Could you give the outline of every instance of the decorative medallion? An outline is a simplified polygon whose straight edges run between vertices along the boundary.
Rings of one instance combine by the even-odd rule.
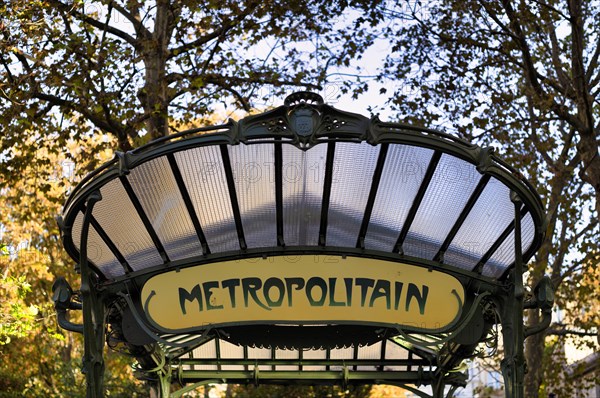
[[[314,131],[315,126],[315,122],[314,117],[315,112],[313,109],[306,107],[302,107],[295,110],[291,115],[292,125],[295,130],[296,134],[303,137],[308,137],[312,135]]]

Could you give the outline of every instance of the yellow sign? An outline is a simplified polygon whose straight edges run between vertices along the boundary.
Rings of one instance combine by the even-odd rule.
[[[457,279],[441,272],[407,264],[367,258],[320,255],[300,255],[291,257],[281,256],[230,261],[201,265],[156,275],[148,280],[142,290],[141,298],[147,318],[157,327],[167,332],[196,330],[213,325],[232,325],[246,323],[295,323],[299,324],[338,323],[397,325],[419,330],[442,330],[451,326],[461,313],[465,290]]]

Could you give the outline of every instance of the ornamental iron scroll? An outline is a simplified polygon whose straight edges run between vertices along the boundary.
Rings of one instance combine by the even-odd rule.
[[[324,142],[333,137],[354,140],[358,142],[364,140],[368,131],[369,119],[361,115],[338,110],[323,103],[322,97],[317,94],[308,92],[300,92],[289,96],[284,106],[258,115],[249,116],[241,121],[239,127],[240,135],[239,139],[243,142],[248,142],[259,139],[280,139],[284,141],[288,141],[302,149],[306,150],[320,142]]]

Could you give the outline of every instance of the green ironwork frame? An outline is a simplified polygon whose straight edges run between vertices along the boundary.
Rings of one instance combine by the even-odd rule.
[[[458,278],[465,287],[468,296],[489,295],[474,303],[468,303],[473,311],[465,311],[459,323],[466,326],[475,311],[483,312],[485,307],[500,315],[505,352],[502,368],[508,398],[522,398],[525,367],[523,339],[548,327],[553,296],[548,280],[544,279],[534,289],[534,297],[526,301],[523,279],[524,263],[538,248],[545,232],[545,218],[542,204],[533,187],[489,148],[481,148],[439,131],[380,121],[341,111],[323,104],[311,94],[299,93],[286,100],[286,105],[266,113],[218,126],[195,129],[162,138],[130,152],[122,153],[84,178],[71,194],[65,206],[66,220],[59,220],[66,250],[73,257],[79,259],[78,265],[81,273],[81,305],[72,300],[72,290],[62,281],[55,285],[54,299],[60,325],[68,330],[84,333],[83,369],[86,375],[88,397],[103,397],[103,352],[108,325],[108,307],[113,301],[131,298],[148,279],[158,274],[195,265],[254,257],[302,254],[324,254],[365,257],[403,262],[442,271]],[[203,251],[202,255],[178,261],[170,260],[162,250],[164,264],[136,272],[125,266],[125,275],[108,280],[87,260],[87,243],[89,227],[95,222],[91,213],[95,203],[101,200],[98,188],[113,179],[122,177],[139,164],[161,156],[167,156],[172,165],[174,152],[201,146],[217,145],[223,148],[241,143],[273,143],[275,147],[275,162],[280,161],[282,139],[292,140],[294,145],[306,149],[318,144],[325,144],[332,148],[336,142],[367,142],[373,145],[382,145],[383,159],[389,143],[410,145],[433,149],[437,155],[447,153],[476,165],[479,172],[485,175],[434,259],[428,260],[404,255],[401,247],[403,230],[393,253],[385,253],[365,249],[359,235],[356,248],[326,246],[324,235],[320,239],[321,247],[285,247],[278,214],[278,245],[267,249],[246,249],[243,234],[239,235],[241,252],[211,253],[198,223],[197,228]],[[138,372],[143,378],[154,374],[159,397],[177,397],[202,385],[227,382],[252,384],[297,382],[308,384],[316,382],[341,385],[386,383],[401,386],[420,396],[430,397],[411,385],[430,384],[433,389],[433,398],[444,397],[444,386],[450,386],[449,397],[456,388],[466,385],[466,374],[452,371],[465,358],[471,355],[476,346],[457,343],[455,338],[461,330],[444,331],[428,336],[432,343],[411,334],[420,330],[398,328],[395,332],[406,340],[410,358],[415,354],[427,359],[409,359],[407,372],[359,371],[355,367],[374,363],[356,358],[352,360],[285,360],[215,359],[218,365],[244,365],[244,371],[218,371],[182,370],[182,365],[210,364],[212,360],[192,359],[186,360],[177,357],[211,337],[171,341],[149,329],[142,322],[142,330],[151,334],[157,343],[135,348],[133,353],[141,364]],[[467,270],[443,264],[444,251],[490,177],[494,177],[512,189],[515,217],[514,225],[506,230],[473,270]],[[348,122],[333,134],[326,131],[301,137],[290,129],[282,129],[282,125],[290,125],[289,109],[308,104],[319,108],[322,113]],[[500,279],[482,276],[482,267],[487,258],[514,229],[515,262]],[[521,251],[521,220],[524,215],[523,209],[529,209],[536,229],[534,240],[526,254]],[[322,365],[328,370],[316,372],[306,371],[259,370],[259,365],[284,365],[293,363],[301,366]],[[539,308],[543,313],[542,324],[525,327],[522,312],[526,308]],[[70,227],[78,212],[84,213],[79,252],[74,246]],[[83,310],[84,325],[73,324],[67,320],[68,310]],[[426,361],[435,364],[436,371],[422,371]],[[404,361],[376,361],[378,366],[400,364]],[[426,346],[436,346],[438,355],[428,352]],[[334,366],[343,367],[341,371],[329,370]],[[177,391],[172,392],[172,385],[181,385]],[[412,208],[418,208],[419,194]],[[264,125],[275,128],[276,135]],[[493,325],[489,323],[486,334]]]

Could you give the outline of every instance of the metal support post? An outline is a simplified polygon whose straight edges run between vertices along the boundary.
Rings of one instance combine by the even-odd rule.
[[[502,317],[502,329],[505,354],[501,364],[505,385],[505,393],[506,398],[524,398],[524,386],[523,386],[525,370],[524,345],[524,324],[523,319],[524,297],[523,270],[522,248],[521,237],[521,210],[522,202],[516,193],[512,192],[511,199],[514,204],[515,212],[515,226],[514,230],[515,246],[515,265],[509,276],[510,287],[514,291],[510,292],[505,302]]]
[[[169,398],[175,396],[171,393],[171,389],[173,378],[173,374],[171,366],[167,362],[164,351],[160,350],[153,352],[152,357],[156,363],[156,367],[142,371],[152,377],[153,381],[151,387],[150,398]]]
[[[432,386],[433,391],[432,397],[435,398],[444,398],[444,393],[445,383],[444,374],[443,370],[441,371],[439,375],[435,382]]]
[[[84,350],[83,361],[83,372],[86,376],[87,392],[87,398],[98,398],[103,397],[103,378],[104,368],[103,351],[105,339],[105,308],[94,285],[93,275],[88,263],[87,251],[88,235],[92,212],[95,203],[102,199],[98,191],[89,196],[81,230],[80,260],[81,278],[81,289],[83,317]]]
[[[163,370],[159,370],[157,373],[159,378],[160,398],[169,398],[171,395],[171,372],[164,372]]]

